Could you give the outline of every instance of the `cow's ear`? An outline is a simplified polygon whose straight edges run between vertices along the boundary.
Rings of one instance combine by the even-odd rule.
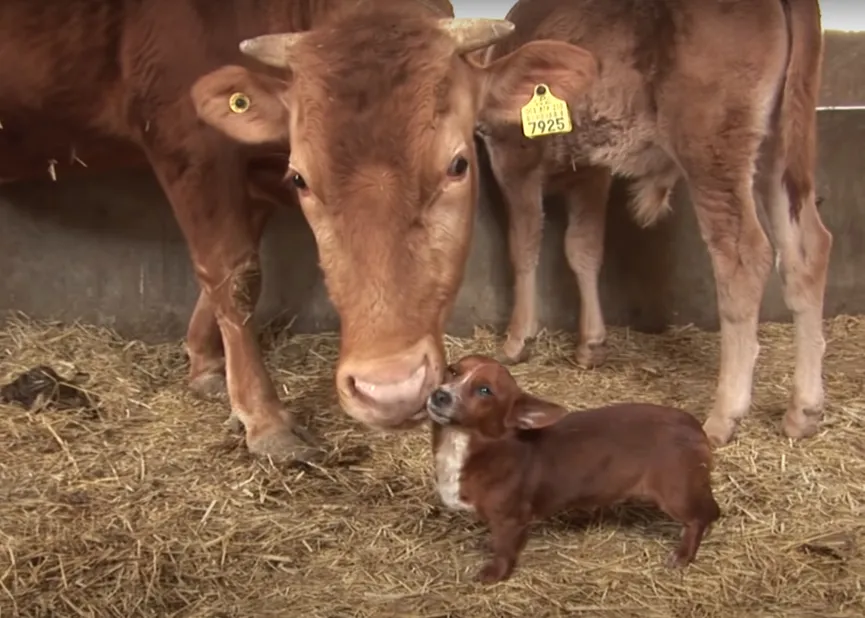
[[[546,84],[553,95],[570,103],[576,100],[595,84],[598,74],[598,66],[595,57],[585,49],[562,41],[540,40],[527,43],[510,53],[481,68],[484,82],[482,87],[481,116],[486,122],[501,123],[521,123],[521,108],[530,101],[537,85]]]
[[[202,76],[193,84],[190,93],[197,115],[206,123],[236,141],[247,144],[257,144],[288,141],[289,131],[289,113],[284,98],[288,85],[285,81],[253,72],[241,66],[227,65]]]

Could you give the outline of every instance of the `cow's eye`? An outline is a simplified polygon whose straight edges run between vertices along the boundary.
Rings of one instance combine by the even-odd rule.
[[[302,191],[308,188],[307,184],[304,178],[300,174],[295,172],[291,174],[290,179],[292,183],[298,190]]]
[[[448,169],[448,176],[455,179],[459,179],[465,175],[469,167],[469,161],[464,155],[458,155],[451,162]]]

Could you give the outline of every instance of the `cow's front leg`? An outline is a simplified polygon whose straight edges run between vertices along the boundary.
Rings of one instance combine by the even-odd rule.
[[[213,401],[224,401],[227,397],[227,388],[225,370],[225,355],[222,337],[215,310],[209,294],[202,289],[192,314],[188,328],[186,346],[190,361],[189,378],[189,385],[192,392],[203,399]],[[261,201],[257,201],[249,204],[248,212],[251,219],[251,236],[255,247],[259,247],[264,228],[272,213],[274,204]]]
[[[206,328],[207,310],[213,311],[224,346],[227,389],[232,412],[245,427],[247,448],[253,453],[283,458],[307,459],[317,454],[302,431],[298,432],[293,415],[284,408],[265,367],[251,318],[260,293],[262,278],[258,249],[260,230],[241,183],[241,167],[234,152],[213,148],[211,154],[186,153],[169,157],[151,156],[156,173],[172,204],[177,220],[186,239],[198,280],[208,300],[199,302],[196,313],[200,323],[193,322],[190,328],[204,324],[196,344],[207,343],[212,332]]]
[[[224,348],[221,333],[209,295],[202,289],[192,314],[188,328],[186,340],[186,349],[190,360],[189,377],[189,388],[195,395],[207,400],[224,400],[227,395]]]

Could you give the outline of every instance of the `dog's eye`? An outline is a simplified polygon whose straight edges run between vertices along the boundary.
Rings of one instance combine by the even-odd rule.
[[[493,393],[492,393],[491,389],[487,386],[482,386],[477,389],[477,393],[481,396],[483,397],[487,397],[492,396]]]
[[[449,376],[453,377],[457,377],[457,373],[456,368],[452,365],[448,365],[446,368],[446,372]]]

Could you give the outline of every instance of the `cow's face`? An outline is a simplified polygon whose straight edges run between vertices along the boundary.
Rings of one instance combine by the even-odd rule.
[[[300,204],[315,236],[328,292],[341,320],[341,354],[335,378],[341,404],[347,413],[371,427],[388,430],[411,427],[425,419],[424,400],[442,380],[444,367],[443,330],[462,279],[471,240],[477,194],[477,162],[472,133],[479,110],[507,122],[519,122],[519,110],[531,97],[536,83],[546,83],[567,94],[585,86],[585,79],[573,78],[574,59],[586,64],[586,52],[560,42],[533,43],[485,68],[464,57],[511,32],[511,25],[500,20],[441,20],[378,11],[355,15],[303,34],[269,35],[244,43],[241,49],[261,60],[287,69],[284,81],[235,66],[224,67],[200,79],[191,91],[199,117],[242,143],[288,142],[291,150],[286,179],[297,188]]]

